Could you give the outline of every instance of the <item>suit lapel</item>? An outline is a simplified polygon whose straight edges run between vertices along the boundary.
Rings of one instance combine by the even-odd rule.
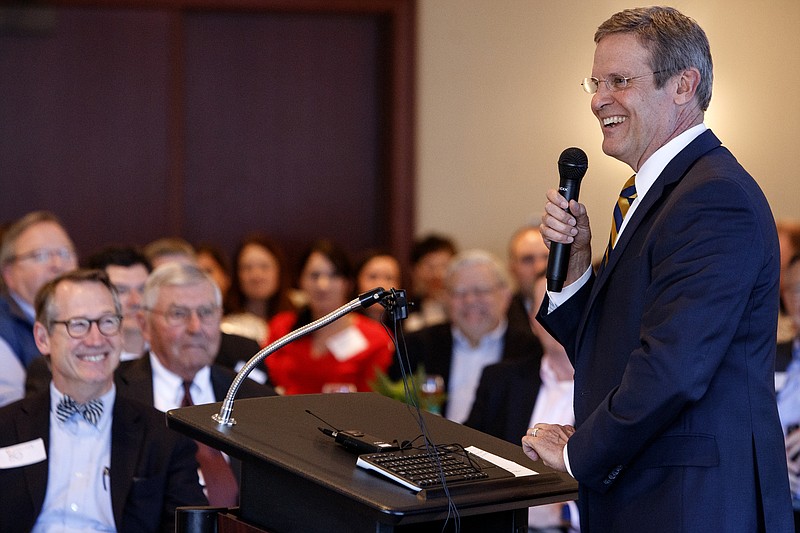
[[[122,525],[124,506],[131,488],[136,472],[136,467],[140,452],[143,448],[144,428],[141,416],[127,404],[126,400],[117,395],[113,411],[111,446],[111,492],[113,513],[117,526]]]
[[[216,402],[223,401],[225,398],[232,382],[232,381],[225,376],[216,365],[212,364],[210,367],[210,378]],[[242,382],[242,386],[246,385]]]
[[[47,392],[25,399],[20,414],[15,421],[20,442],[26,442],[42,438],[44,442],[44,448],[49,458],[49,429],[50,407],[49,386]],[[44,501],[47,486],[49,459],[24,468],[27,488],[33,503],[33,508],[40,512]]]
[[[115,381],[119,390],[126,396],[139,398],[144,403],[151,406],[154,406],[154,398],[152,368],[149,353],[145,353],[142,357],[132,361],[122,363],[115,374]]]
[[[643,198],[642,203],[638,205],[620,238],[610,255],[607,264],[599,271],[591,292],[588,303],[585,308],[581,326],[578,332],[578,347],[587,320],[600,292],[607,282],[611,273],[623,255],[627,246],[643,222],[658,205],[662,205],[662,201],[666,191],[673,191],[672,185],[680,181],[697,160],[705,154],[722,144],[710,129],[701,134],[675,156],[667,165]]]

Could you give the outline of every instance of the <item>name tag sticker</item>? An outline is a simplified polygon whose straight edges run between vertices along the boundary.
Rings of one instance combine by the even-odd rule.
[[[42,438],[38,438],[34,440],[2,448],[0,448],[0,469],[8,469],[26,466],[40,462],[45,460],[47,456]]]
[[[344,330],[331,336],[326,343],[327,347],[338,361],[343,362],[357,355],[365,350],[369,345],[367,340],[358,328],[354,326],[350,326]]]

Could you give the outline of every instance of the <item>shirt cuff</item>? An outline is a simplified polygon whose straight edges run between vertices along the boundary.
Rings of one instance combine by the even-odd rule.
[[[567,445],[565,445],[563,449],[563,457],[565,465],[567,472],[570,476],[574,478],[571,468],[567,449]]]
[[[549,301],[548,314],[552,312],[565,302],[582,288],[587,283],[591,276],[592,269],[591,264],[581,277],[571,284],[563,288],[561,292],[555,292],[547,291]]]

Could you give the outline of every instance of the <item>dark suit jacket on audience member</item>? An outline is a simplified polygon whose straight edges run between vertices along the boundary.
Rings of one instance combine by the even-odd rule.
[[[242,361],[246,363],[254,355],[259,352],[261,348],[256,340],[246,337],[233,334],[229,334],[222,332],[220,346],[215,362],[233,370],[238,362]],[[263,364],[259,368],[263,370]]]
[[[465,425],[518,445],[528,428],[541,384],[540,373],[541,358],[528,357],[504,361],[489,366],[484,369],[471,411]]]
[[[134,402],[117,394],[113,411],[111,438],[110,488],[114,518],[119,532],[174,532],[174,513],[176,506],[207,505],[197,477],[197,464],[194,458],[196,446],[190,439],[166,428],[163,414],[138,402]],[[3,510],[0,514],[0,532],[9,533],[30,531],[42,509],[47,487],[49,462],[45,460],[28,466],[0,470],[0,500],[3,504]],[[31,396],[0,409],[0,448],[41,438],[49,455],[50,391]]]
[[[149,354],[146,354],[138,359],[122,362],[115,373],[115,382],[119,394],[153,405],[153,392],[152,369]],[[210,366],[212,387],[217,401],[223,401],[236,375],[233,371],[218,364]],[[246,378],[242,383],[236,397],[241,398],[250,398],[277,395],[271,386],[259,384]]]
[[[526,329],[532,331],[528,311],[525,306],[525,302],[524,297],[521,292],[517,292],[513,296],[510,303],[507,315],[509,326],[516,329]]]
[[[411,372],[415,372],[418,365],[424,365],[426,374],[437,374],[443,376],[446,387],[449,380],[452,360],[453,342],[452,327],[449,323],[430,326],[409,334],[406,338],[409,359],[412,366]],[[539,362],[542,354],[542,349],[540,343],[530,330],[521,330],[509,326],[504,336],[504,344],[502,356],[502,361],[518,358],[532,358]],[[390,377],[395,380],[400,379],[401,374],[396,360],[389,371]]]
[[[427,327],[407,335],[406,342],[409,357],[413,373],[419,364],[424,365],[427,374],[437,374],[442,376],[446,383],[449,378],[453,347],[452,324],[446,323]],[[543,353],[539,342],[530,330],[522,330],[509,326],[504,336],[504,344],[502,360],[520,357],[533,357],[538,360]],[[400,379],[400,374],[396,361],[390,369],[390,376],[394,379]]]
[[[776,372],[785,372],[792,359],[792,348],[793,340],[778,343],[776,353],[776,363],[775,368]]]
[[[146,354],[138,359],[121,363],[115,374],[115,381],[118,395],[129,397],[152,406],[154,402],[154,396],[152,376],[152,367],[149,355]],[[223,401],[236,375],[233,371],[220,365],[214,364],[211,368],[211,380],[217,402]],[[259,384],[249,379],[244,379],[235,398],[251,398],[277,395],[271,386]],[[240,481],[241,469],[241,462],[231,457],[231,465],[236,478]]]

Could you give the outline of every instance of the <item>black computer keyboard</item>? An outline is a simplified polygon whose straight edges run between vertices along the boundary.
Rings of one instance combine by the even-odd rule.
[[[491,472],[502,471],[501,477],[511,474],[461,449],[444,449],[440,446],[430,451],[413,449],[402,451],[359,455],[357,466],[377,472],[415,491],[431,487],[442,486],[442,475],[448,485],[480,481],[489,478]]]

